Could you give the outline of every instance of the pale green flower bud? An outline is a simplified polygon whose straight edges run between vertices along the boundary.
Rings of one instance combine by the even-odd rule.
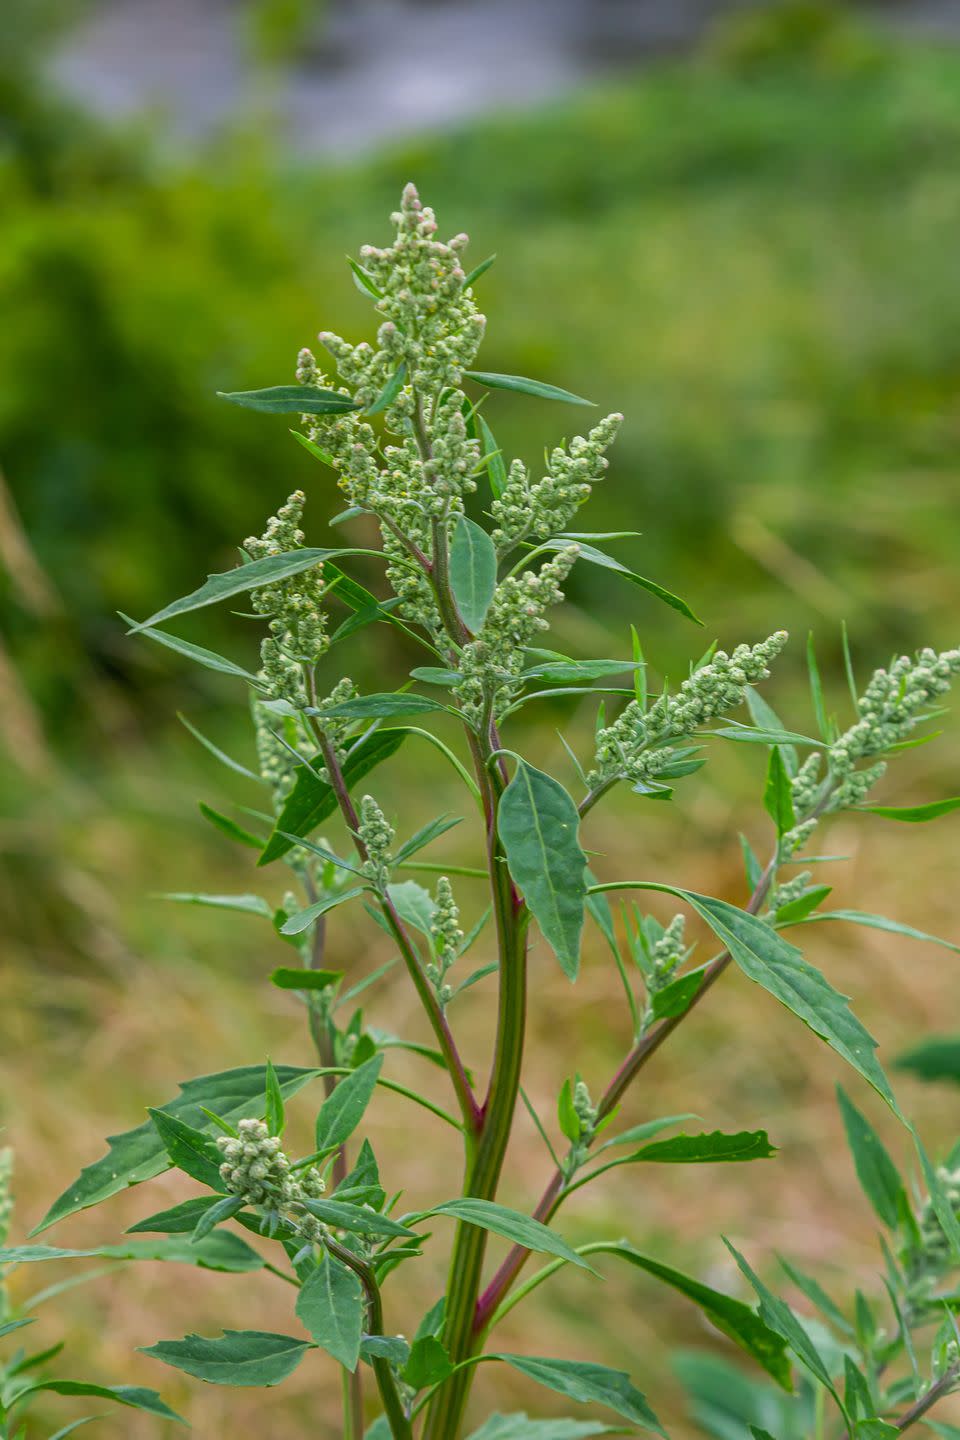
[[[385,889],[389,879],[389,868],[392,861],[391,847],[395,834],[394,828],[389,824],[377,802],[370,795],[364,795],[360,805],[358,835],[366,853],[366,858],[363,865],[363,872],[380,891]]]

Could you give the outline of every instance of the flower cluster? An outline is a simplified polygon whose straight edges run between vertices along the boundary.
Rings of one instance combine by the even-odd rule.
[[[324,617],[320,603],[324,592],[323,567],[319,563],[290,577],[251,592],[251,602],[256,613],[270,616],[269,635],[262,641],[260,678],[272,698],[282,698],[298,705],[305,701],[302,667],[318,661],[328,646]],[[304,492],[295,490],[267,525],[263,535],[246,539],[243,548],[253,561],[302,548],[305,536],[300,526],[305,500]]]
[[[960,672],[960,648],[939,653],[926,647],[916,657],[900,656],[889,668],[876,670],[858,704],[860,719],[833,743],[829,755],[832,774],[838,782],[829,802],[829,809],[837,810],[861,803],[870,789],[882,775],[885,768],[881,762],[859,772],[855,767],[859,760],[879,755],[906,739],[924,716],[923,711],[949,689],[954,676]]]
[[[430,926],[434,949],[434,959],[426,968],[427,976],[436,992],[442,1008],[452,999],[452,992],[446,983],[446,975],[457,958],[464,936],[459,926],[459,909],[456,903],[451,883],[447,876],[439,876],[436,889],[435,906]]]
[[[598,1107],[592,1099],[586,1083],[578,1076],[575,1081],[571,1098],[573,1111],[576,1116],[579,1128],[577,1139],[571,1142],[570,1148],[565,1158],[563,1167],[566,1177],[570,1178],[582,1166],[589,1156],[590,1147],[596,1135],[598,1118]]]
[[[322,1238],[323,1225],[304,1209],[305,1202],[320,1198],[326,1187],[319,1171],[315,1166],[304,1167],[295,1172],[278,1136],[271,1136],[265,1123],[254,1118],[239,1121],[237,1137],[221,1136],[216,1142],[224,1157],[220,1170],[221,1177],[229,1192],[239,1196],[247,1203],[290,1218],[294,1215],[297,1229],[307,1239],[315,1241]]]
[[[667,984],[685,955],[684,935],[685,931],[685,917],[681,914],[676,914],[650,949],[650,957],[649,988],[655,991]]]
[[[913,1289],[925,1290],[955,1264],[951,1244],[937,1215],[933,1201],[928,1197],[923,1204],[917,1217],[919,1232],[919,1244],[910,1257],[909,1276]],[[954,1213],[960,1216],[960,1169],[951,1169],[939,1165],[936,1171],[940,1189]]]
[[[788,881],[775,887],[771,894],[769,902],[769,911],[774,912],[802,897],[812,877],[810,871],[805,871]]]
[[[497,526],[492,533],[492,539],[502,553],[530,536],[545,539],[563,529],[589,497],[593,486],[609,466],[604,454],[613,442],[623,420],[622,415],[615,413],[608,416],[585,436],[576,436],[567,447],[558,445],[548,458],[547,475],[532,485],[527,467],[518,459],[511,465],[502,494],[492,502],[491,512]]]
[[[545,617],[547,610],[564,599],[561,586],[579,555],[579,547],[571,544],[545,563],[538,572],[530,570],[505,578],[497,587],[480,631],[475,640],[465,646],[460,657],[459,668],[463,678],[456,689],[465,715],[475,723],[486,714],[497,717],[515,693],[523,667],[523,651],[550,625]]]
[[[780,630],[755,646],[739,645],[730,656],[720,649],[682,684],[676,696],[662,695],[646,713],[638,701],[631,701],[614,723],[598,732],[595,767],[587,779],[592,788],[623,778],[642,784],[650,783],[669,765],[673,752],[667,741],[692,735],[699,727],[737,707],[744,700],[747,687],[769,676],[768,664],[782,651],[788,636]]]
[[[366,857],[363,864],[363,873],[370,880],[377,890],[384,891],[389,879],[389,868],[392,862],[391,846],[396,832],[387,821],[379,805],[369,794],[361,799],[358,832],[358,837],[363,847]]]

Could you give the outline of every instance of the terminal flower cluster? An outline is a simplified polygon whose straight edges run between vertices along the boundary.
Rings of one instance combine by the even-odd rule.
[[[456,903],[451,882],[447,876],[441,875],[437,883],[434,910],[430,926],[435,958],[426,968],[428,978],[434,987],[442,1007],[452,998],[452,992],[446,982],[446,975],[457,958],[465,936],[459,925],[459,908]]]
[[[654,780],[668,765],[674,752],[668,741],[688,737],[708,721],[735,709],[745,699],[747,687],[769,676],[769,663],[782,651],[788,637],[786,631],[778,631],[755,646],[739,645],[729,657],[722,649],[684,681],[675,697],[664,692],[646,713],[638,701],[631,701],[615,722],[598,732],[595,767],[587,779],[592,788],[624,778],[643,785]]]
[[[369,794],[361,799],[358,835],[366,857],[363,863],[363,873],[379,891],[385,890],[389,879],[389,869],[393,858],[390,848],[395,836],[395,830],[387,821],[379,805]]]
[[[324,1180],[316,1166],[307,1166],[295,1171],[284,1150],[279,1136],[270,1135],[264,1121],[245,1118],[238,1123],[238,1136],[220,1136],[216,1142],[224,1158],[220,1168],[220,1175],[229,1192],[239,1196],[247,1203],[278,1215],[295,1216],[296,1227],[305,1238],[316,1241],[322,1238],[323,1225],[303,1208],[306,1202],[320,1198],[325,1190]]]
[[[321,603],[324,592],[323,565],[319,564],[288,578],[251,592],[251,602],[256,613],[270,616],[269,633],[261,645],[261,681],[272,698],[281,698],[300,705],[305,701],[302,666],[316,664],[329,646]],[[267,525],[263,535],[246,539],[243,548],[252,560],[284,554],[302,547],[305,537],[300,527],[306,497],[302,491],[294,491]]]

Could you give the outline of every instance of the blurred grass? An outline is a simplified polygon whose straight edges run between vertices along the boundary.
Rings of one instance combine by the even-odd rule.
[[[232,550],[296,483],[308,488],[315,526],[340,506],[329,482],[276,424],[216,405],[211,392],[288,379],[296,351],[322,324],[358,337],[371,323],[340,256],[380,236],[403,181],[413,176],[449,231],[470,230],[473,259],[500,252],[481,290],[490,321],[485,366],[552,379],[628,415],[614,465],[591,510],[592,526],[643,530],[625,559],[685,595],[708,622],[706,635],[597,571],[578,580],[557,646],[623,653],[626,622],[637,622],[653,665],[676,672],[718,632],[725,642],[814,625],[835,683],[840,618],[850,621],[862,671],[912,642],[956,643],[960,299],[952,241],[960,219],[960,54],[861,42],[772,55],[727,38],[693,62],[660,66],[594,93],[388,150],[349,168],[289,164],[249,128],[193,162],[161,154],[146,133],[107,134],[63,109],[22,67],[3,71],[0,458],[12,498],[1,524],[0,774],[6,801],[1,829],[0,1114],[20,1157],[20,1226],[32,1224],[78,1169],[188,1075],[264,1058],[310,1059],[299,1015],[265,980],[286,953],[253,920],[165,907],[149,896],[165,889],[244,890],[258,882],[196,814],[195,800],[252,802],[171,720],[177,707],[230,749],[244,744],[236,691],[123,637],[114,609],[143,615],[231,560]],[[614,1174],[572,1202],[560,1228],[573,1237],[614,1231],[710,1280],[734,1284],[714,1236],[723,1230],[761,1261],[780,1248],[850,1295],[855,1281],[876,1292],[880,1257],[842,1145],[832,1092],[840,1067],[799,1024],[733,975],[650,1071],[650,1091],[629,1098],[625,1119],[696,1109],[709,1127],[768,1124],[782,1155],[749,1172]],[[309,1362],[280,1394],[234,1394],[180,1381],[130,1351],[162,1337],[247,1323],[285,1329],[287,1297],[268,1276],[237,1280],[147,1266],[70,1293],[42,1324],[45,1338],[67,1327],[72,1372],[161,1385],[206,1436],[236,1425],[287,1439],[314,1422],[336,1429],[336,1388],[322,1363]],[[735,833],[761,785],[759,757],[724,751],[665,808],[620,796],[591,827],[603,874],[668,875],[713,894],[742,895]],[[544,1353],[588,1353],[629,1367],[668,1420],[678,1414],[667,1354],[676,1342],[721,1345],[674,1296],[612,1272],[596,1317],[574,1275],[512,1315],[505,1339]],[[956,1025],[955,960],[872,932],[821,929],[806,947],[892,1055],[922,1032]],[[823,849],[853,857],[837,873],[837,899],[958,938],[949,823],[915,832],[864,817],[834,822]],[[576,1065],[598,1086],[617,1064],[627,1031],[610,964],[593,941],[575,999],[549,957],[537,950],[530,1091],[546,1116],[563,1075]],[[425,1163],[418,1125],[391,1099],[376,1113],[374,1139],[388,1177],[417,1203],[456,1173],[453,1150]],[[498,396],[488,412],[504,448],[531,458],[581,415]],[[884,795],[902,801],[956,790],[956,731],[898,764]],[[459,804],[410,758],[378,780],[378,794],[414,821]],[[169,1180],[65,1227],[62,1244],[109,1238],[177,1189]],[[331,962],[365,972],[389,957],[384,936],[348,911],[331,924]],[[411,1294],[389,1298],[390,1322],[409,1332],[442,1281],[442,1244],[408,1273]],[[548,1172],[538,1140],[521,1120],[505,1198],[527,1205]],[[955,1137],[955,1119],[939,1094],[902,1081],[901,1101],[933,1143]],[[797,642],[767,692],[799,730],[810,724]],[[563,769],[554,723],[582,737],[592,717],[582,708],[554,710],[519,741]],[[372,994],[371,1021],[395,1032],[421,1025],[404,984],[391,976]],[[482,1067],[490,1033],[490,997],[479,986],[460,1003],[469,1058]],[[404,673],[393,634],[367,630],[366,675]],[[513,1378],[481,1374],[477,1406],[538,1404]],[[393,1072],[442,1096],[442,1076],[391,1055]],[[221,616],[219,643],[252,658],[253,637]],[[103,1422],[104,1435],[153,1436],[156,1426],[124,1416]],[[906,1137],[865,1101],[898,1157],[907,1159]],[[758,806],[747,826],[759,849],[766,843]]]

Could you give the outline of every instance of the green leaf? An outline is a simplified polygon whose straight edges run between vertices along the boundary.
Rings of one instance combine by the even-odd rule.
[[[259,683],[256,676],[236,663],[214,652],[153,628],[138,627],[133,619],[119,611],[120,616],[133,630],[182,655],[206,668],[238,678],[254,685]]]
[[[171,1163],[157,1127],[149,1120],[137,1128],[109,1138],[109,1153],[93,1164],[84,1168],[79,1178],[54,1203],[34,1233],[38,1233],[67,1216],[99,1203],[129,1186],[152,1178],[170,1167]],[[180,1096],[161,1107],[163,1113],[194,1123],[198,1129],[210,1129],[201,1107],[212,1110],[228,1121],[262,1115],[265,1080],[265,1066],[248,1066],[199,1077],[182,1083]],[[319,1073],[316,1069],[281,1066],[277,1072],[286,1100],[294,1095]]]
[[[942,1036],[928,1039],[898,1056],[893,1063],[896,1068],[909,1071],[921,1080],[928,1082],[945,1081],[960,1084],[960,1037]]]
[[[676,1017],[685,1014],[699,992],[706,977],[707,965],[681,975],[653,994],[651,998],[651,1012],[654,1020]]]
[[[896,1440],[901,1433],[900,1427],[878,1418],[869,1418],[857,1422],[855,1430],[856,1440]]]
[[[594,403],[575,395],[568,391],[546,383],[517,376],[490,372],[468,370],[464,372],[466,376],[489,388],[506,390],[539,398],[559,401],[592,407]]]
[[[401,1374],[401,1379],[416,1392],[441,1382],[452,1372],[453,1367],[448,1354],[440,1339],[433,1335],[425,1335],[416,1339],[411,1348],[409,1357]]]
[[[195,739],[210,753],[229,769],[259,784],[265,784],[262,775],[234,760],[199,731],[183,714],[178,712],[177,717],[180,722]]]
[[[412,693],[387,693],[356,697],[318,712],[322,718],[362,719],[385,718],[442,711],[447,707],[427,697]]]
[[[293,787],[258,863],[263,866],[281,857],[291,849],[294,843],[287,837],[291,834],[304,837],[337,810],[337,799],[331,787],[304,766],[299,770]],[[401,727],[375,731],[363,737],[351,748],[343,763],[344,780],[349,789],[399,749],[409,732]]]
[[[348,256],[347,260],[352,272],[357,287],[361,292],[375,299],[383,299],[383,293],[377,285],[368,271],[356,260]]]
[[[554,1255],[587,1270],[593,1269],[565,1240],[539,1221],[496,1203],[474,1197],[463,1197],[442,1203],[421,1214],[418,1218],[423,1219],[433,1215],[447,1215],[499,1235],[531,1251]]]
[[[824,884],[812,887],[805,893],[778,908],[775,913],[775,921],[778,926],[800,923],[809,917],[816,908],[832,891],[832,887]]]
[[[410,1228],[364,1206],[355,1205],[335,1200],[306,1200],[303,1205],[314,1216],[327,1224],[359,1234],[420,1239]]]
[[[937,944],[956,953],[960,953],[960,945],[879,915],[851,910],[839,910],[830,912],[821,912],[807,918],[804,923],[831,921],[845,921],[923,941]]]
[[[191,1243],[195,1246],[214,1231],[219,1224],[236,1216],[245,1204],[244,1197],[239,1195],[228,1195],[205,1210],[200,1216],[191,1236]]]
[[[795,826],[796,820],[790,779],[779,746],[774,746],[770,754],[764,798],[764,806],[774,822],[779,838]]]
[[[494,253],[476,266],[466,275],[462,283],[462,288],[465,290],[472,286],[493,264],[496,258],[496,253]]]
[[[465,516],[461,516],[454,531],[449,554],[450,585],[461,617],[471,632],[476,633],[481,627],[494,593],[497,581],[497,556],[494,544],[486,530]]]
[[[901,1178],[880,1137],[864,1115],[857,1109],[842,1088],[838,1085],[837,1094],[848,1142],[861,1188],[881,1221],[889,1228],[895,1231],[908,1204],[906,1192]]]
[[[263,843],[260,838],[228,817],[215,810],[204,802],[199,802],[198,807],[203,818],[231,839],[249,848],[260,850]]]
[[[919,806],[907,807],[865,806],[855,807],[859,813],[870,813],[901,822],[916,823],[931,821],[960,807],[960,796]]]
[[[759,1363],[784,1390],[791,1390],[791,1369],[785,1353],[785,1341],[779,1333],[769,1328],[749,1306],[639,1252],[625,1241],[605,1247],[606,1251],[651,1274],[690,1299],[700,1308],[713,1325]]]
[[[327,896],[288,917],[280,927],[280,933],[284,935],[294,935],[302,933],[321,916],[330,910],[364,893],[366,886],[355,886]]]
[[[66,1440],[66,1437],[82,1426],[100,1417],[96,1416],[83,1417],[68,1424],[60,1429],[51,1436],[49,1440]]]
[[[827,1388],[846,1419],[844,1407],[824,1361],[805,1328],[787,1304],[768,1290],[743,1257],[727,1239],[723,1240],[740,1269],[759,1297],[759,1315],[766,1325],[782,1337],[801,1363]]]
[[[431,925],[436,909],[435,903],[429,892],[415,881],[410,880],[389,884],[388,894],[401,919],[418,930],[427,937],[431,936]]]
[[[232,1386],[269,1387],[279,1383],[292,1373],[313,1344],[290,1336],[265,1332],[226,1330],[221,1337],[208,1338],[193,1334],[176,1341],[162,1341],[150,1347],[141,1347],[142,1353],[209,1383]]]
[[[708,729],[702,733],[715,738],[724,738],[732,741],[777,746],[796,744],[821,748],[822,742],[795,732],[779,729],[768,729],[736,725],[730,725]]]
[[[838,1307],[822,1288],[817,1280],[800,1271],[781,1255],[779,1261],[781,1266],[792,1282],[825,1316],[841,1333],[852,1337],[854,1333],[853,1327],[847,1320]]]
[[[304,1282],[297,1298],[296,1311],[298,1317],[317,1344],[352,1373],[358,1365],[364,1318],[364,1301],[359,1279],[348,1267],[324,1251],[321,1260]]]
[[[626,1373],[588,1362],[506,1354],[501,1354],[496,1357],[540,1384],[577,1402],[602,1404],[636,1424],[661,1434],[665,1433],[642,1393],[634,1386]]]
[[[542,680],[552,683],[560,684],[569,681],[587,680],[603,678],[613,675],[622,675],[638,668],[635,662],[610,659],[547,662],[524,669],[522,678],[526,680]]]
[[[703,624],[684,600],[653,581],[634,572],[601,550],[583,542],[577,542],[579,550],[579,558],[620,574],[627,580],[651,594],[698,625]],[[546,541],[540,549],[565,550],[574,542],[566,539]]]
[[[559,1126],[562,1134],[574,1145],[579,1139],[581,1131],[581,1123],[574,1106],[573,1099],[573,1085],[568,1076],[564,1081],[559,1093],[557,1110]]]
[[[820,734],[826,741],[830,739],[831,729],[824,701],[823,689],[815,652],[813,631],[810,631],[807,638],[807,659],[811,692],[815,716]]]
[[[727,1134],[717,1131],[695,1135],[682,1134],[647,1146],[630,1158],[636,1162],[682,1163],[744,1162],[771,1157],[778,1152],[770,1143],[766,1131]]]
[[[507,482],[507,467],[489,425],[482,415],[477,415],[477,421],[483,452],[487,456],[486,469],[492,492],[495,498],[501,497]]]
[[[29,1325],[35,1322],[35,1318],[21,1318],[0,1324],[0,1339],[5,1336]],[[0,1260],[0,1263],[7,1263],[7,1262]]]
[[[633,1144],[649,1139],[654,1135],[671,1126],[699,1118],[689,1113],[661,1117],[635,1126],[605,1141],[594,1149],[594,1155],[612,1147]]]
[[[200,1242],[172,1239],[132,1240],[92,1249],[65,1249],[42,1245],[25,1245],[0,1251],[0,1264],[11,1265],[85,1258],[103,1258],[121,1261],[149,1261],[182,1263],[225,1273],[252,1273],[263,1268],[264,1260],[237,1235],[225,1231],[204,1237]],[[221,1202],[215,1197],[202,1197],[202,1202],[186,1202],[195,1207],[181,1229],[193,1230],[196,1216],[210,1211]],[[131,1229],[145,1229],[152,1223],[148,1221]],[[186,1211],[186,1205],[175,1208]]]
[[[307,969],[306,967],[281,967],[271,972],[270,981],[277,987],[286,990],[304,991],[313,990],[324,990],[332,987],[342,980],[344,972],[340,971]]]
[[[949,1245],[951,1254],[954,1261],[960,1260],[960,1222],[957,1218],[950,1198],[936,1168],[930,1159],[918,1135],[914,1132],[915,1145],[919,1156],[929,1196],[938,1220]]]
[[[387,1358],[391,1364],[401,1367],[405,1364],[410,1352],[410,1347],[406,1340],[399,1336],[366,1335],[361,1338],[360,1353],[364,1359]]]
[[[184,892],[161,893],[157,898],[165,901],[223,909],[244,913],[251,913],[272,920],[274,912],[266,900],[259,896],[251,894],[227,895],[200,894]]]
[[[270,1136],[282,1136],[285,1126],[285,1107],[282,1093],[273,1063],[268,1059],[266,1067],[265,1088],[265,1118]]]
[[[288,431],[296,441],[315,458],[332,468],[336,469],[336,463],[335,458],[298,430],[292,428]]]
[[[231,392],[216,392],[218,396],[240,407],[273,414],[341,414],[356,410],[358,406],[354,400],[334,390],[300,384],[268,387],[253,391]]]
[[[868,1081],[900,1119],[900,1113],[886,1077],[875,1056],[876,1043],[848,1007],[847,998],[832,988],[821,972],[804,960],[801,953],[761,920],[724,901],[673,888],[657,886],[686,900],[724,943],[735,962],[746,976],[762,986],[797,1016]]]
[[[360,1122],[372,1096],[383,1064],[383,1055],[376,1055],[340,1080],[321,1108],[316,1121],[315,1147],[318,1152],[326,1153],[337,1148],[348,1139]]]
[[[203,1184],[218,1192],[223,1192],[224,1186],[219,1173],[222,1157],[213,1139],[176,1116],[160,1110],[148,1109],[149,1114],[158,1132],[172,1164]]]
[[[30,1396],[44,1391],[65,1396],[90,1396],[109,1400],[122,1405],[144,1411],[185,1424],[184,1419],[167,1406],[155,1391],[140,1387],[124,1386],[111,1387],[69,1380],[47,1379],[37,1382],[18,1392],[16,1398],[19,1403]]]
[[[579,1422],[565,1419],[531,1420],[524,1412],[508,1415],[493,1414],[481,1427],[470,1436],[468,1440],[590,1440],[597,1436],[622,1433],[618,1428],[610,1427],[598,1422],[589,1421]]]
[[[444,814],[429,822],[418,830],[413,836],[396,850],[394,864],[400,865],[448,831],[461,823],[461,817],[454,817]]]
[[[361,553],[355,549],[321,549],[305,547],[273,556],[268,556],[242,564],[226,572],[211,574],[203,585],[190,594],[175,601],[153,614],[145,621],[131,626],[130,633],[139,633],[177,615],[215,604],[239,594],[277,583],[321,563],[326,559],[341,555]]]
[[[391,406],[402,390],[406,377],[406,364],[402,362],[388,380],[379,394],[371,405],[367,407],[365,414],[369,416],[383,412]]]
[[[579,816],[572,798],[556,780],[520,759],[513,777],[502,796],[498,808],[497,823],[509,870],[544,935],[571,981],[577,977],[587,889],[585,874],[587,858],[579,843]]]

